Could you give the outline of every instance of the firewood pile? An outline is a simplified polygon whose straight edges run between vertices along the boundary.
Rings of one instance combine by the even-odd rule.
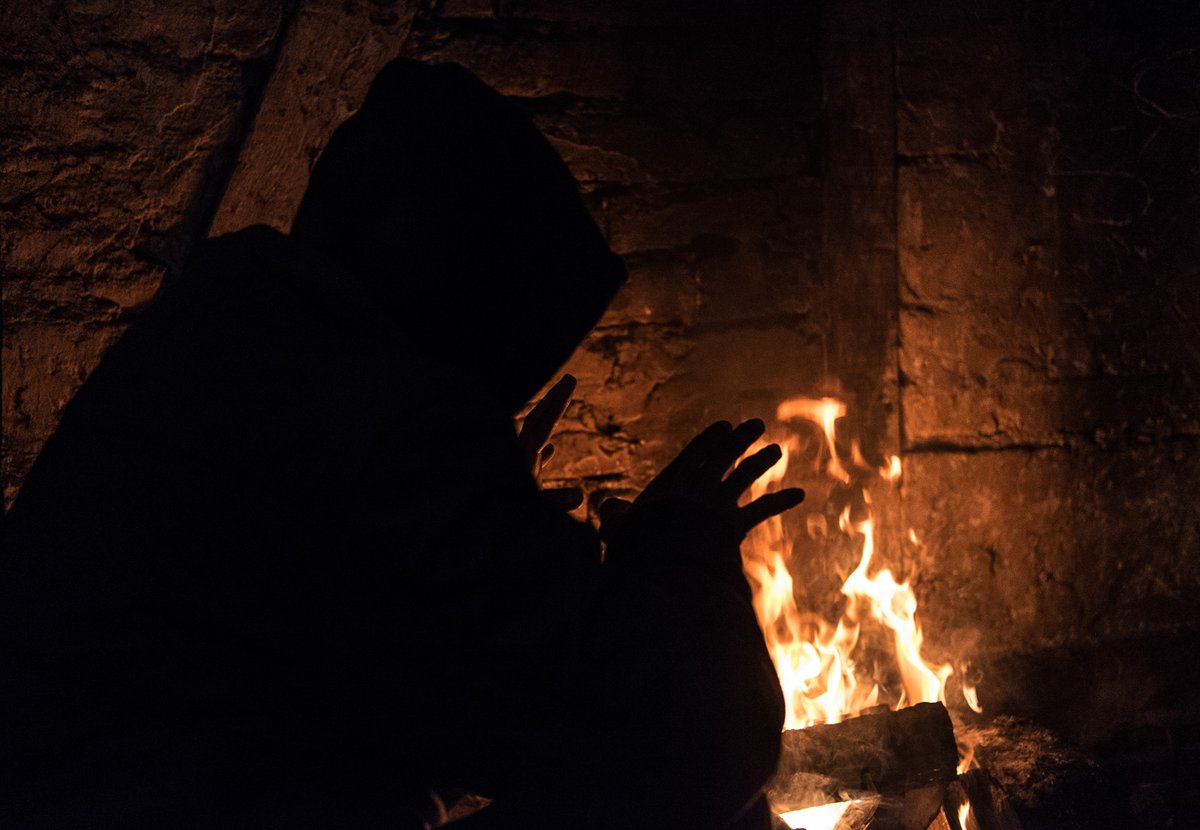
[[[959,746],[950,716],[941,703],[924,703],[905,709],[867,714],[838,723],[785,732],[781,763],[768,791],[773,808],[780,816],[776,826],[820,830],[1017,830],[1022,826],[1004,790],[982,766],[959,773]]]

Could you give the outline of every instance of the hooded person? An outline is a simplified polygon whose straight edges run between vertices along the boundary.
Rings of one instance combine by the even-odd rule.
[[[315,168],[290,236],[259,226],[208,241],[113,347],[68,407],[6,518],[0,570],[0,825],[14,828],[287,827],[430,827],[440,823],[438,790],[478,792],[495,802],[468,821],[495,827],[724,827],[764,818],[761,792],[778,753],[783,701],[741,575],[738,544],[750,526],[797,503],[803,494],[786,491],[740,507],[737,498],[778,456],[777,448],[760,451],[724,475],[762,431],[761,423],[710,426],[625,510],[599,533],[541,497],[512,418],[551,378],[603,312],[626,274],[583,205],[569,171],[520,108],[459,67],[397,60],[380,72],[360,110],[337,130]]]

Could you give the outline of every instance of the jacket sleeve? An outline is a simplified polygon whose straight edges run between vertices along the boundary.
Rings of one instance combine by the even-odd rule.
[[[634,509],[608,548],[604,591],[592,622],[599,711],[605,721],[603,746],[635,813],[628,818],[653,817],[654,826],[722,827],[746,810],[758,796],[777,763],[784,710],[781,690],[752,608],[750,591],[742,572],[738,540],[699,505],[672,500]]]
[[[751,607],[749,589],[741,573],[738,543],[693,504],[665,502],[634,511],[602,566],[595,530],[544,504],[522,463],[511,428],[476,422],[471,435],[462,435],[407,507],[431,519],[412,578],[408,615],[416,638],[408,652],[422,686],[414,701],[426,724],[413,741],[432,780],[467,787],[496,799],[494,817],[512,815],[513,826],[606,828],[723,827],[754,802],[776,764],[783,716],[782,696]]]

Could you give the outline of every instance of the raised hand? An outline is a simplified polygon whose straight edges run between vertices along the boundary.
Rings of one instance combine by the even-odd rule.
[[[645,489],[633,503],[612,499],[600,506],[600,517],[607,536],[615,523],[619,524],[630,509],[668,499],[679,499],[703,506],[740,539],[756,525],[801,503],[805,492],[797,487],[766,494],[742,507],[737,503],[750,486],[781,458],[779,445],[771,444],[744,459],[726,476],[728,470],[766,430],[762,420],[751,419],[735,427],[725,420],[714,423],[699,434],[679,454]]]

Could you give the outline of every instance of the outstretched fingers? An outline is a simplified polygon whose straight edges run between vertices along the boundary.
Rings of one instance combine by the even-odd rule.
[[[725,480],[723,486],[735,499],[739,497],[756,481],[779,461],[782,456],[782,452],[778,444],[772,444],[759,450],[739,463]]]
[[[736,505],[743,493],[782,457],[781,448],[775,444],[764,447],[741,460],[726,478],[725,473],[765,433],[765,425],[761,419],[750,419],[735,427],[727,421],[716,422],[700,433],[679,454],[646,488],[634,503],[639,504],[670,497],[683,498],[704,505],[742,535],[763,521],[799,504],[804,498],[803,490],[792,488],[766,495],[741,508]],[[601,511],[602,526],[613,522],[605,521],[603,505]]]
[[[743,532],[747,532],[757,525],[770,518],[793,508],[803,502],[805,494],[801,488],[788,488],[764,495],[739,510],[739,519]]]
[[[746,452],[748,448],[765,433],[765,423],[760,419],[755,418],[743,422],[729,432],[726,440],[714,448],[700,470],[701,477],[714,487],[719,485],[724,474],[735,461]]]
[[[689,442],[647,487],[643,495],[656,493],[660,495],[673,491],[690,482],[698,471],[703,467],[714,452],[724,443],[728,441],[733,428],[729,421],[717,421],[705,429]]]
[[[571,374],[565,374],[528,413],[520,429],[519,437],[531,467],[535,466],[539,453],[551,434],[555,426],[566,410],[576,386],[576,380]],[[548,454],[542,461],[548,460]]]

